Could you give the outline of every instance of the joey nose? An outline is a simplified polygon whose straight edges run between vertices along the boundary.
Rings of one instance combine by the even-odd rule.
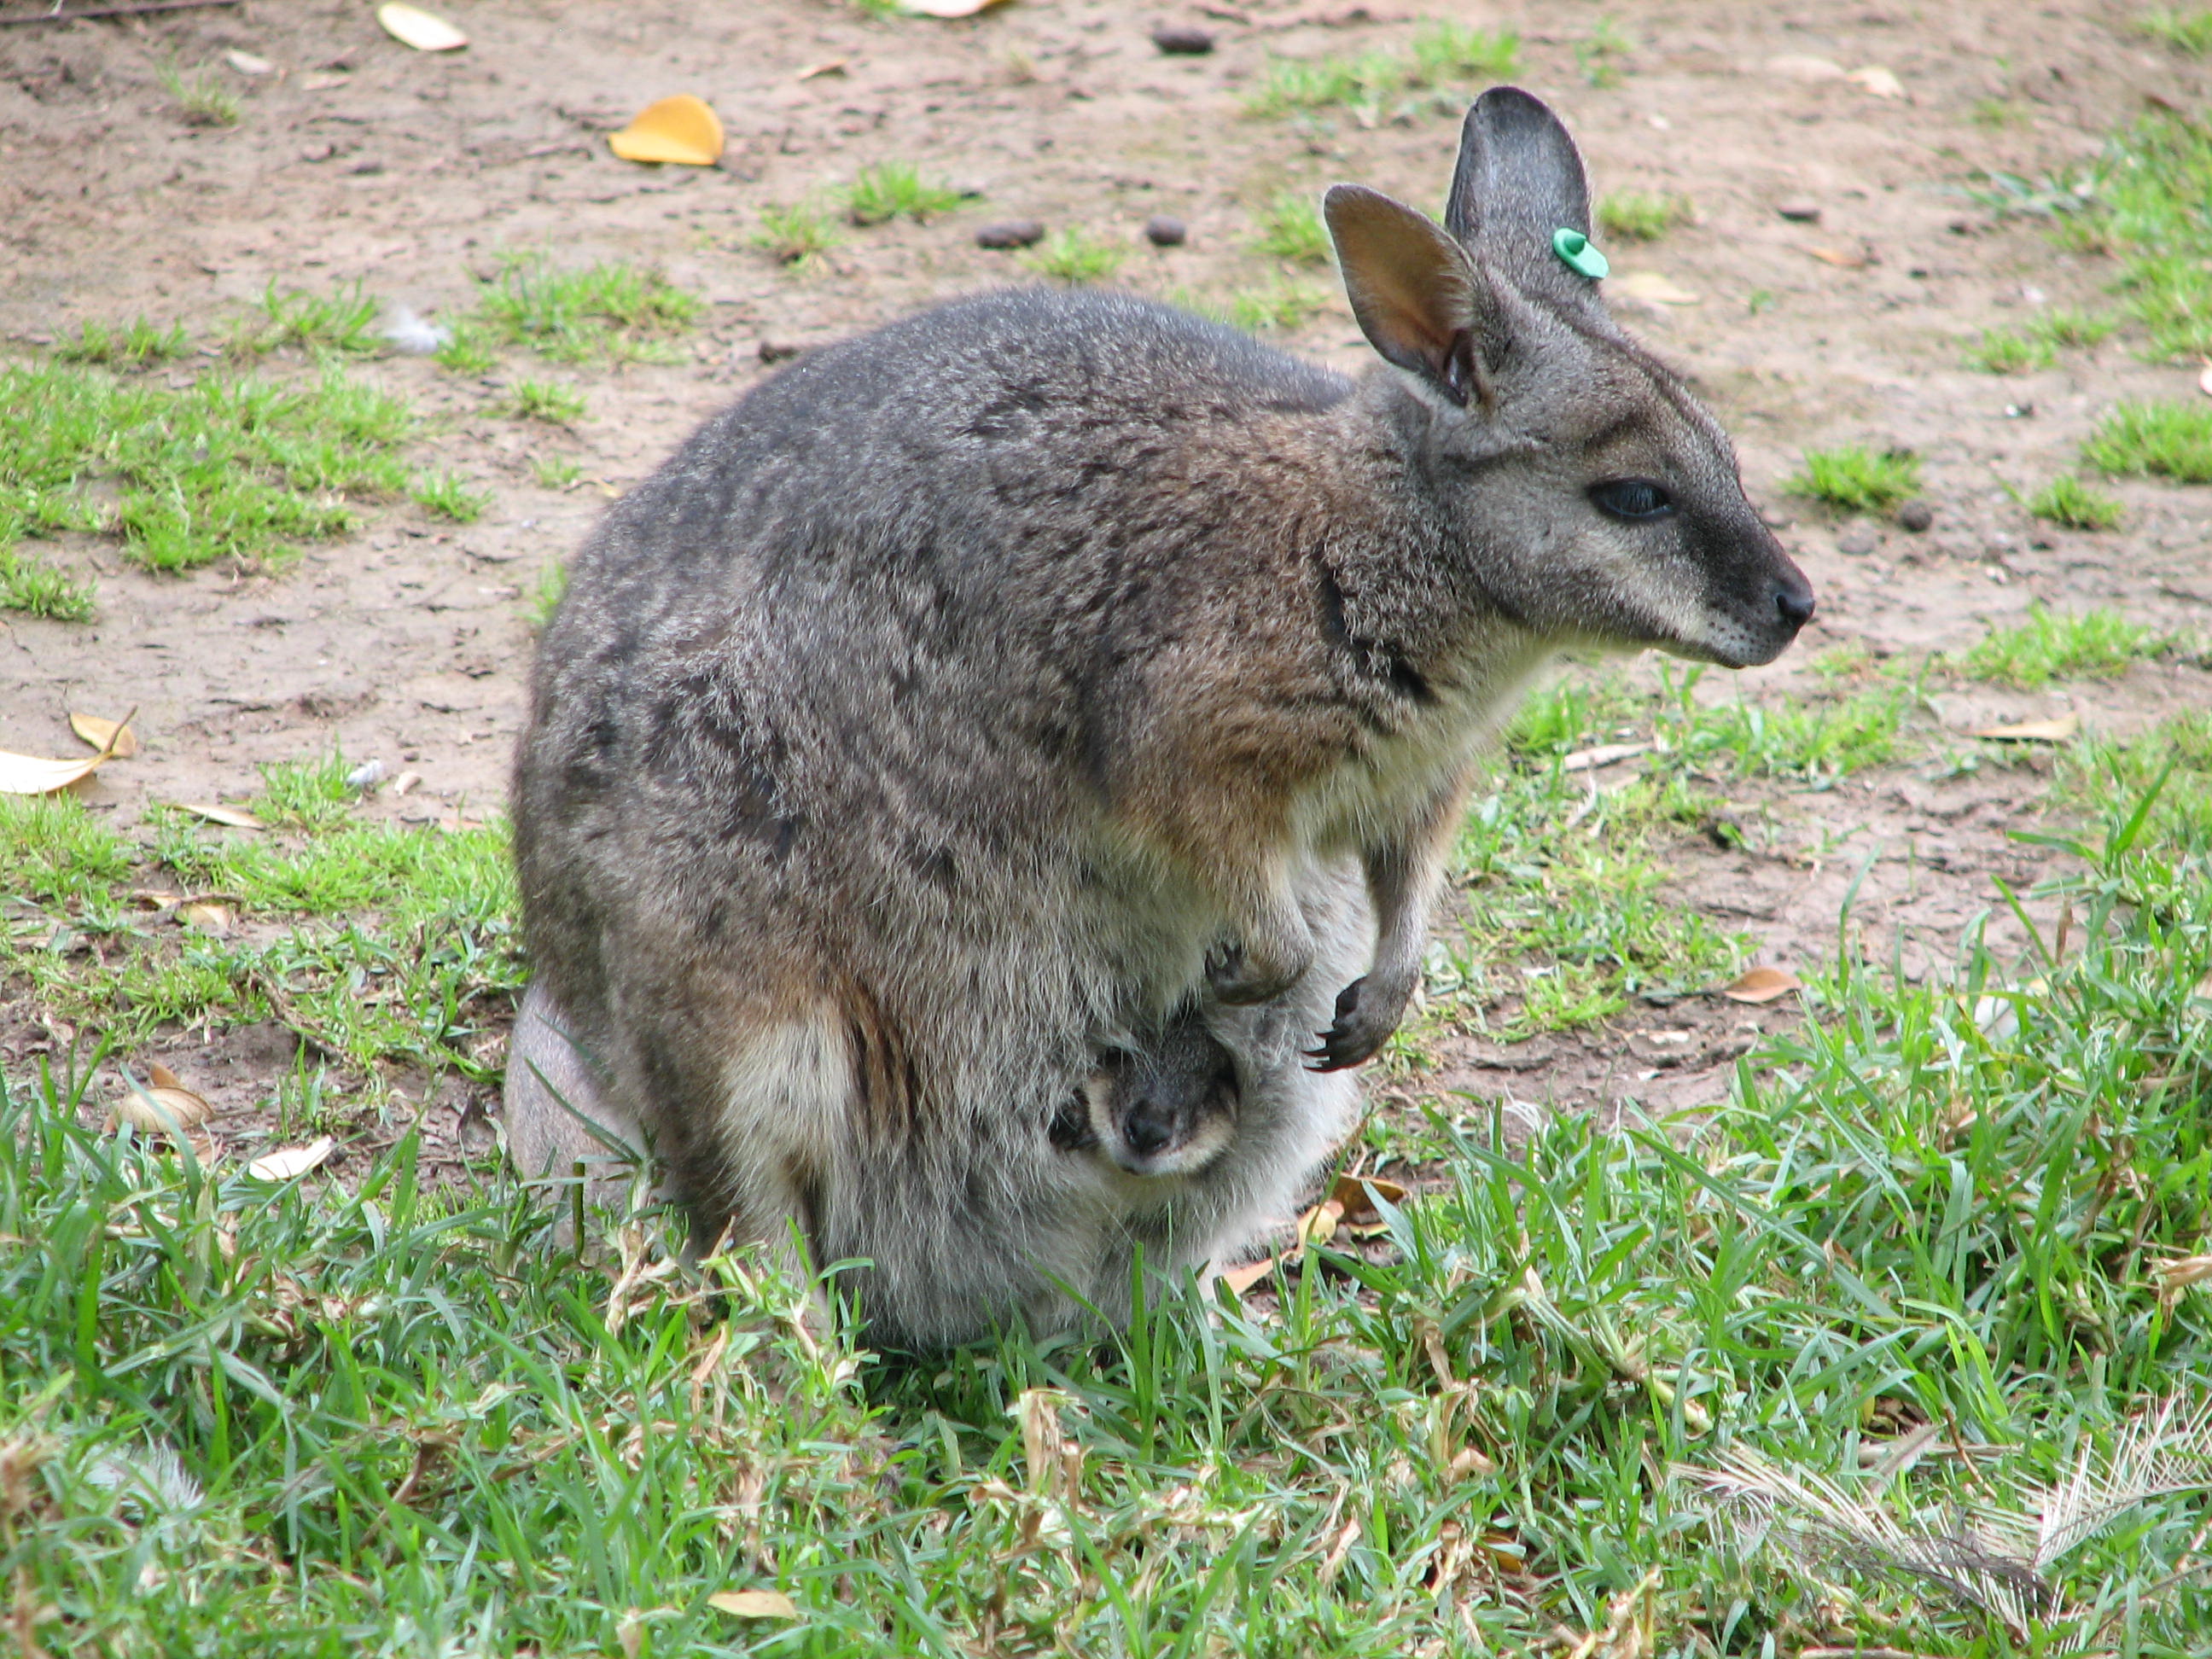
[[[1126,1121],[1123,1130],[1124,1137],[1130,1149],[1141,1157],[1149,1157],[1162,1150],[1171,1138],[1169,1125],[1144,1113],[1134,1113]]]
[[[1794,580],[1785,579],[1778,586],[1775,600],[1778,611],[1784,623],[1793,635],[1814,614],[1816,600],[1810,585],[1799,574]]]

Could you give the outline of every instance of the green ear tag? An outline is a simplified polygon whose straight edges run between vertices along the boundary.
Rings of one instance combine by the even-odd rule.
[[[1605,256],[1594,246],[1584,234],[1565,228],[1559,228],[1553,234],[1552,246],[1554,252],[1567,266],[1579,275],[1593,280],[1606,278],[1609,274],[1609,264]]]

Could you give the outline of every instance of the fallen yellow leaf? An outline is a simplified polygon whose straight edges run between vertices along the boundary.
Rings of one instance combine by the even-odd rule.
[[[1651,271],[1636,271],[1613,280],[1612,290],[1650,303],[1669,306],[1689,306],[1701,303],[1701,296],[1683,288],[1662,274]]]
[[[1272,1274],[1278,1264],[1279,1258],[1271,1256],[1256,1261],[1237,1265],[1222,1270],[1218,1276],[1221,1281],[1228,1285],[1233,1293],[1240,1297],[1254,1285]]]
[[[1814,258],[1826,264],[1843,269],[1863,269],[1870,262],[1863,249],[1822,246],[1805,250]]]
[[[118,737],[126,732],[137,711],[134,708],[116,726],[95,754],[84,759],[66,761],[0,751],[0,794],[39,795],[52,793],[66,787],[91,775],[102,763],[117,755]]]
[[[1972,731],[1969,735],[1977,738],[2000,741],[2062,743],[2071,739],[2078,732],[2080,723],[2078,714],[2069,713],[2060,716],[1980,728]]]
[[[108,1120],[111,1128],[119,1121],[148,1133],[191,1130],[211,1115],[212,1105],[197,1092],[179,1086],[155,1085],[143,1089],[134,1084],[114,1103]]]
[[[1788,970],[1772,967],[1754,967],[1722,990],[1721,994],[1730,1000],[1747,1005],[1762,1005],[1774,1001],[1789,994],[1803,989],[1802,981]]]
[[[802,68],[793,76],[795,80],[802,82],[825,76],[845,73],[849,59],[841,57],[815,63]]]
[[[220,903],[193,900],[179,905],[175,914],[182,924],[199,932],[218,936],[228,934],[233,924],[233,914],[229,907]]]
[[[294,1179],[319,1167],[329,1158],[337,1145],[332,1137],[324,1136],[303,1146],[281,1149],[258,1158],[247,1164],[248,1173],[258,1179],[276,1182]]]
[[[738,1617],[774,1619],[791,1620],[799,1618],[799,1612],[789,1597],[779,1592],[767,1590],[719,1591],[708,1597],[708,1606]]]
[[[73,733],[95,750],[110,750],[114,758],[129,758],[138,751],[138,741],[134,729],[100,716],[72,712],[68,718]]]
[[[726,144],[723,129],[717,115],[702,100],[686,93],[659,100],[639,113],[627,127],[610,136],[610,147],[618,157],[634,161],[711,167],[720,158]]]
[[[179,803],[176,809],[192,814],[208,821],[229,827],[256,830],[266,829],[265,824],[251,812],[216,804],[193,803]]]
[[[165,1065],[158,1061],[149,1062],[148,1070],[149,1082],[156,1087],[173,1089],[181,1087],[180,1079]]]
[[[394,3],[380,6],[377,14],[379,22],[391,36],[414,49],[424,52],[443,52],[460,49],[468,44],[468,36],[443,19],[411,5]]]

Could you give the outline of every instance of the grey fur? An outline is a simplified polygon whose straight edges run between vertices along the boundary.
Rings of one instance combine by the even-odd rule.
[[[1079,1095],[1064,1103],[1052,1126],[1051,1140],[1060,1150],[1103,1156],[1128,1174],[1152,1176],[1195,1172],[1220,1155],[1233,1141],[1241,1106],[1241,1081],[1234,1053],[1211,1033],[1200,1010],[1193,1006],[1176,1013],[1163,1030],[1142,1034],[1134,1046],[1109,1050]]]
[[[1469,117],[1488,157],[1461,169],[1453,213],[1484,228],[1468,244],[1374,192],[1337,186],[1327,204],[1356,312],[1389,367],[1353,383],[1163,307],[1115,294],[1000,293],[928,312],[804,358],[708,423],[609,515],[582,550],[541,650],[514,791],[516,853],[538,982],[521,1055],[563,1027],[598,1068],[588,1111],[643,1127],[702,1237],[805,1238],[817,1262],[866,1259],[849,1278],[876,1340],[924,1346],[966,1340],[1008,1318],[1063,1326],[1083,1302],[1123,1315],[1133,1249],[1170,1273],[1233,1251],[1286,1209],[1357,1110],[1347,1073],[1389,1037],[1414,988],[1441,854],[1483,740],[1562,648],[1650,645],[1739,665],[1778,654],[1811,608],[1810,591],[1745,501],[1724,435],[1675,379],[1522,245],[1558,201],[1588,198],[1571,138],[1528,94],[1498,88]],[[1136,1048],[1193,1000],[1238,1070],[1234,1134],[1201,1169],[1144,1177],[1052,1146],[1056,1112],[1114,1048]],[[1674,506],[1651,520],[1609,517],[1588,491],[1626,478],[1663,484]]]

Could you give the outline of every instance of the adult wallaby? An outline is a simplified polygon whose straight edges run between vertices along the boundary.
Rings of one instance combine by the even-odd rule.
[[[1418,978],[1442,849],[1462,811],[1480,747],[1533,677],[1565,647],[1644,645],[1732,666],[1771,660],[1813,612],[1810,588],[1746,501],[1726,437],[1674,374],[1613,325],[1589,276],[1588,185],[1572,139],[1541,101],[1501,86],[1469,111],[1443,226],[1370,189],[1338,185],[1324,204],[1353,312],[1382,362],[1355,383],[1173,310],[1115,294],[1004,293],[940,307],[803,358],[718,416],[611,512],[580,553],[540,652],[513,807],[527,937],[538,968],[508,1073],[527,1112],[546,1109],[538,1076],[567,1075],[574,1106],[643,1126],[702,1238],[805,1239],[816,1261],[865,1261],[848,1278],[874,1340],[921,1347],[965,1340],[1017,1315],[1042,1328],[1127,1313],[1133,1251],[1170,1273],[1234,1250],[1287,1208],[1356,1111],[1348,1076],[1396,1027]],[[1194,1000],[1237,1068],[1235,1123],[1218,1154],[1187,1173],[1142,1176],[1052,1138],[1060,1108],[1115,1048],[1137,1048]]]

